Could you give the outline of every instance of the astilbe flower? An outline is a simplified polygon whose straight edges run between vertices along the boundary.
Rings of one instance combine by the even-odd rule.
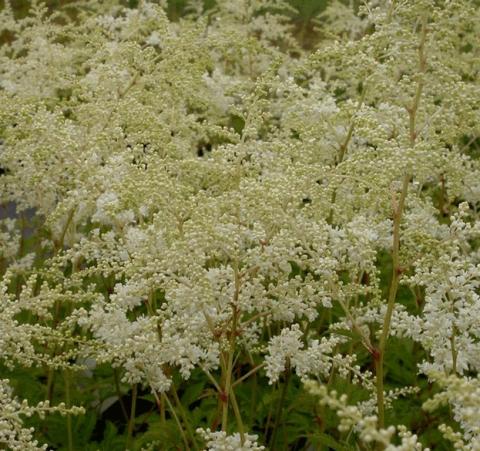
[[[431,371],[428,376],[437,382],[442,389],[442,391],[424,403],[424,409],[431,411],[445,404],[450,404],[453,408],[455,420],[459,422],[463,430],[463,433],[454,432],[450,426],[442,425],[441,430],[447,438],[455,443],[456,449],[475,450],[480,444],[480,411],[479,406],[480,388],[478,377],[473,378],[469,377],[460,377],[456,375],[447,375],[435,371]]]
[[[237,433],[229,436],[224,431],[214,432],[208,429],[207,430],[201,429],[197,429],[197,434],[201,435],[206,442],[206,451],[249,451],[247,450],[260,451],[265,450],[265,447],[257,444],[258,436],[247,434],[243,443],[241,440],[240,434]]]
[[[407,430],[405,426],[399,425],[398,427],[390,426],[386,429],[378,429],[377,424],[377,417],[373,415],[364,415],[358,407],[353,405],[348,405],[348,400],[346,395],[339,396],[335,391],[329,392],[325,386],[319,385],[312,381],[308,381],[306,386],[312,395],[319,396],[321,405],[327,405],[337,412],[340,422],[338,427],[340,431],[348,431],[352,428],[356,429],[362,442],[366,444],[373,443],[377,443],[381,444],[382,448],[388,451],[427,450],[430,448],[424,448],[420,442],[418,442],[418,437]],[[396,445],[392,442],[396,432],[401,439],[401,445]]]
[[[187,17],[175,23],[168,20],[164,5],[144,1],[135,10],[92,0],[78,6],[75,22],[49,16],[46,9],[36,5],[27,18],[17,20],[8,6],[1,13],[0,28],[12,38],[0,48],[0,127],[1,203],[14,202],[18,213],[31,214],[37,220],[33,252],[25,251],[23,221],[1,220],[2,268],[0,315],[2,361],[10,366],[44,365],[52,370],[89,358],[121,370],[124,383],[145,385],[159,400],[171,390],[174,374],[187,381],[195,370],[204,371],[224,406],[226,428],[236,356],[247,355],[265,367],[270,384],[278,383],[281,373],[292,368],[302,380],[312,377],[359,382],[366,397],[353,406],[321,389],[325,404],[341,413],[341,431],[353,430],[364,443],[377,442],[389,449],[421,449],[417,436],[403,427],[384,427],[382,411],[397,397],[415,392],[408,387],[385,390],[383,370],[389,335],[418,342],[427,355],[417,370],[444,372],[459,380],[457,393],[464,393],[478,371],[479,263],[478,243],[479,163],[461,143],[478,136],[480,90],[475,42],[479,34],[479,11],[468,1],[367,2],[356,15],[344,5],[332,3],[321,19],[329,24],[313,53],[303,50],[294,37],[284,1],[223,1],[207,14],[199,2],[192,2]],[[253,436],[203,431],[209,449],[262,449]],[[476,440],[465,396],[450,396],[455,418],[467,431],[462,441]],[[402,304],[397,291],[402,286],[416,294],[417,311]],[[381,266],[388,254],[393,262],[387,294]],[[31,313],[32,322],[20,320],[22,311]],[[397,430],[401,446],[390,443]],[[373,368],[358,364],[368,358]],[[322,323],[329,314],[333,323]]]
[[[12,393],[13,391],[9,384],[9,380],[0,380],[0,444],[13,451],[28,450],[47,450],[47,444],[41,445],[33,438],[34,428],[32,427],[28,428],[24,426],[22,417],[30,417],[36,413],[43,419],[46,413],[58,411],[64,415],[68,413],[78,414],[84,412],[84,408],[66,408],[64,403],[54,406],[50,406],[48,401],[39,403],[35,406],[30,406],[27,400],[19,401]]]

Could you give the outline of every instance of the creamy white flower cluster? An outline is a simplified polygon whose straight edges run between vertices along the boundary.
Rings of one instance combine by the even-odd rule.
[[[266,358],[265,356],[266,370],[270,385],[278,380],[280,375],[287,369],[293,368],[300,378],[305,378],[310,374],[328,376],[334,361],[339,368],[342,357],[338,355],[333,356],[331,355],[336,346],[345,341],[341,336],[333,336],[328,339],[314,340],[305,348],[305,344],[302,341],[303,333],[297,323],[290,328],[282,330],[280,334],[272,338],[269,343]]]
[[[265,450],[265,447],[257,444],[257,435],[246,434],[243,443],[241,440],[240,434],[236,433],[232,435],[227,435],[224,431],[216,432],[212,431],[209,429],[203,429],[199,428],[196,432],[206,441],[206,446],[205,451],[260,451]]]
[[[470,370],[478,371],[480,362],[478,361],[480,332],[480,298],[478,292],[480,285],[480,265],[477,254],[471,251],[471,243],[479,237],[480,223],[477,219],[473,224],[468,221],[469,211],[468,204],[461,203],[458,214],[452,216],[449,228],[441,227],[443,232],[434,238],[441,247],[435,260],[432,255],[422,255],[414,264],[416,271],[409,281],[416,286],[424,287],[425,291],[421,315],[413,316],[399,309],[395,315],[393,331],[400,336],[407,336],[421,343],[424,349],[428,351],[431,359],[422,363],[419,368],[426,373],[433,371],[443,371],[461,374]]]
[[[0,382],[0,444],[7,449],[14,451],[20,451],[47,450],[47,444],[41,445],[33,438],[34,428],[27,428],[23,426],[23,421],[22,417],[30,417],[34,414],[38,414],[43,419],[46,413],[55,412],[59,412],[63,415],[68,414],[79,414],[84,413],[84,409],[75,407],[71,408],[67,408],[64,403],[59,404],[51,407],[48,401],[38,403],[36,406],[30,406],[27,400],[20,401],[14,396],[8,380],[2,379]]]
[[[229,431],[227,419],[233,414],[241,425],[234,389],[253,373],[269,390],[287,382],[284,373],[357,388],[364,398],[355,405],[348,405],[345,397],[317,387],[325,406],[338,411],[341,432],[353,431],[351,438],[393,450],[422,449],[421,438],[403,426],[384,425],[384,409],[394,409],[398,396],[413,397],[419,388],[392,378],[389,349],[395,340],[415,344],[419,352],[412,352],[413,372],[444,375],[432,378],[442,391],[432,402],[449,401],[453,412],[442,432],[469,450],[479,446],[475,391],[480,367],[480,197],[478,45],[480,10],[469,0],[369,1],[356,14],[354,6],[332,1],[317,21],[318,41],[311,43],[291,25],[291,7],[281,0],[223,0],[206,12],[202,1],[190,2],[183,20],[169,21],[166,2],[141,1],[137,8],[123,8],[118,2],[89,0],[74,6],[75,22],[49,16],[47,9],[37,5],[26,19],[17,19],[8,5],[0,13],[0,33],[9,38],[0,48],[0,203],[14,207],[17,218],[0,219],[0,347],[2,363],[9,368],[39,366],[51,377],[56,370],[84,360],[110,364],[124,384],[148,386],[161,405],[174,389],[173,379],[188,384],[192,376],[204,375],[218,401],[223,431],[201,431],[209,449],[262,449],[261,438]],[[18,428],[10,440],[35,446],[30,433]],[[5,405],[21,413],[22,407],[5,387]],[[442,376],[453,383],[449,390]]]
[[[320,405],[327,405],[336,412],[340,420],[338,427],[340,431],[347,432],[354,429],[359,433],[359,437],[365,444],[378,443],[384,449],[390,451],[406,451],[421,450],[428,451],[430,448],[424,448],[418,440],[417,436],[408,431],[406,427],[402,425],[396,426],[390,426],[386,429],[378,429],[377,424],[377,417],[374,415],[365,416],[357,406],[348,404],[348,399],[346,395],[339,396],[336,391],[329,391],[325,385],[320,385],[312,381],[307,381],[306,387],[312,395],[320,397]],[[397,433],[402,443],[398,445],[391,443]]]
[[[460,377],[456,375],[447,376],[442,373],[433,371],[428,375],[431,379],[436,381],[443,390],[439,393],[435,394],[433,398],[425,402],[423,408],[429,411],[434,410],[443,405],[450,404],[454,412],[454,419],[459,422],[463,430],[463,434],[453,431],[451,427],[446,425],[442,425],[442,431],[447,438],[454,442],[456,449],[475,450],[480,446],[480,385],[478,377],[473,378],[469,377]]]

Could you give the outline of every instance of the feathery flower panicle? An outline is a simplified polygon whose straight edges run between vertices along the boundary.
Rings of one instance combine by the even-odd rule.
[[[35,1],[25,18],[17,18],[8,2],[0,16],[0,152],[0,344],[1,382],[0,445],[17,449],[41,449],[52,426],[33,419],[34,431],[22,423],[24,416],[60,412],[66,415],[64,447],[88,447],[75,432],[71,416],[87,408],[86,424],[101,417],[105,399],[116,399],[121,408],[128,450],[159,442],[167,449],[256,450],[322,445],[343,448],[415,450],[449,446],[470,450],[479,449],[477,384],[480,365],[480,161],[478,154],[480,107],[479,61],[480,11],[474,0],[405,1],[329,2],[312,23],[296,26],[291,3],[280,0],[221,0],[214,5],[192,0],[178,18],[169,1],[130,2],[86,0],[54,14]],[[20,401],[23,373],[33,385],[30,404]],[[424,421],[413,417],[422,405],[437,416]],[[146,420],[137,398],[152,406]]]

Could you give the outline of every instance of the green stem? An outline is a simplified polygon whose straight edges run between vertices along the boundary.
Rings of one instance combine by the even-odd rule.
[[[194,448],[199,449],[196,443],[195,436],[190,423],[187,417],[182,404],[178,396],[173,380],[171,386],[171,391],[175,401],[176,406],[185,425],[185,428],[189,436],[191,442]]]
[[[166,424],[166,412],[165,403],[163,397],[159,400],[159,407],[161,424],[164,425]]]
[[[396,2],[396,0],[391,0],[390,6],[389,6],[387,14],[387,21],[390,22],[392,17]]]
[[[258,380],[258,374],[256,370],[253,374],[253,387],[251,391],[250,412],[249,425],[252,430],[253,426],[256,414],[257,402]],[[254,366],[255,363],[250,353],[248,353],[250,360],[251,365]],[[234,386],[235,386],[238,381],[234,382]]]
[[[415,144],[417,136],[416,125],[417,113],[424,85],[424,79],[420,78],[417,85],[412,105],[406,108],[409,115],[409,122],[410,144],[412,148]],[[425,17],[422,22],[420,41],[418,51],[419,65],[418,70],[422,78],[427,69],[426,61],[425,48],[427,32],[427,21]]]
[[[226,432],[228,425],[228,414],[229,400],[232,389],[232,374],[235,350],[238,319],[238,310],[237,308],[240,290],[240,278],[238,268],[238,264],[235,264],[234,269],[234,277],[235,289],[232,304],[233,315],[232,316],[232,328],[230,332],[230,344],[227,357],[227,363],[224,376],[224,383],[222,413],[222,430]],[[242,444],[244,441],[244,435],[241,433]]]
[[[245,430],[244,425],[238,405],[234,391],[233,387],[231,384],[229,395],[230,395],[233,409],[240,435],[242,445],[245,441]]]
[[[46,394],[46,398],[51,404],[53,397],[54,377],[54,369],[50,367],[49,367],[47,371],[47,379]]]
[[[281,423],[282,413],[290,378],[290,368],[288,364],[285,374],[285,380],[283,385],[280,399],[277,408],[275,416],[275,420],[273,429],[269,445],[269,448],[273,450],[275,449],[276,439],[279,426]]]
[[[176,413],[174,408],[171,403],[166,393],[162,393],[162,399],[164,399],[168,405],[169,409],[173,416],[175,421],[176,422],[181,435],[185,445],[185,449],[188,451],[191,449],[188,443],[187,436],[186,438],[185,432],[182,427],[181,423]]]
[[[61,232],[61,234],[57,243],[55,243],[55,253],[59,252],[63,249],[65,237],[69,226],[72,221],[75,212],[75,208],[72,208],[69,213],[67,217],[67,220]]]
[[[263,434],[266,438],[270,426],[272,414],[272,405],[271,402],[269,408],[268,412],[267,417],[265,424],[264,434]]]
[[[350,125],[347,134],[338,151],[335,161],[335,168],[342,163],[345,157],[347,150],[355,129],[355,124],[354,117],[360,110],[364,102],[366,91],[365,87],[364,87],[355,112],[352,116]],[[336,201],[337,193],[337,188],[335,187],[332,193],[330,203],[331,207],[327,221],[330,225],[333,220],[334,211],[333,207]]]
[[[377,406],[378,410],[378,427],[382,429],[385,425],[384,388],[384,359],[386,344],[389,334],[390,325],[399,284],[400,276],[402,271],[400,266],[399,257],[400,233],[400,225],[404,208],[405,201],[411,176],[406,174],[403,181],[402,192],[397,206],[394,201],[394,219],[393,242],[392,258],[393,268],[386,314],[384,318],[383,326],[378,349],[374,353],[376,376]],[[418,82],[412,104],[406,108],[409,115],[409,130],[410,146],[414,148],[417,137],[416,124],[417,114],[424,85],[423,75],[426,71],[426,61],[425,48],[427,32],[427,19],[425,16],[422,21],[418,51],[418,61],[419,59],[418,71],[421,76]],[[378,449],[384,449],[383,445],[379,443]]]
[[[67,367],[64,372],[65,386],[65,401],[67,409],[71,409],[71,396],[70,375],[70,371]],[[67,413],[67,425],[68,447],[68,451],[74,451],[73,435],[72,422],[72,417],[71,413]]]
[[[267,364],[264,362],[258,365],[248,372],[235,381],[232,385],[232,387],[236,387],[238,385],[246,379],[257,372],[259,370],[265,366]]]
[[[114,367],[113,371],[114,381],[115,385],[116,393],[118,397],[122,412],[123,415],[126,422],[130,421],[129,420],[127,411],[124,403],[122,398],[118,374],[118,369]]]
[[[384,359],[386,344],[389,334],[391,321],[394,309],[401,273],[399,249],[400,251],[400,226],[401,222],[410,179],[410,175],[408,174],[404,177],[402,189],[398,203],[394,201],[393,239],[392,260],[392,277],[388,297],[387,310],[383,322],[382,333],[380,337],[378,348],[374,350],[373,354],[375,362],[378,418],[378,427],[382,429],[385,425],[384,386]]]
[[[137,398],[137,384],[135,384],[132,389],[132,395],[130,415],[130,419],[128,425],[127,434],[126,447],[128,450],[133,441],[133,432],[135,421],[136,404]]]
[[[215,379],[207,369],[202,367],[202,369],[205,373],[216,389],[218,393],[222,393],[222,389],[221,388]]]
[[[454,374],[457,374],[457,365],[458,351],[456,348],[455,339],[457,331],[456,327],[454,325],[452,329],[452,334],[450,338],[451,351],[452,359],[452,369]]]
[[[229,399],[229,395],[231,387],[234,352],[235,340],[233,330],[232,332],[232,337],[230,341],[230,347],[227,358],[227,365],[226,369],[224,390],[223,393],[224,397],[223,401],[222,418],[222,430],[227,432],[228,422],[228,415]],[[235,330],[236,322],[236,313],[234,313],[233,326]]]

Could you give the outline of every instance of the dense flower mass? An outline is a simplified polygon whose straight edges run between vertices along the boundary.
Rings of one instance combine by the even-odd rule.
[[[480,6],[473,0],[372,0],[364,3],[332,1],[313,19],[298,26],[295,7],[281,0],[189,0],[181,14],[172,15],[172,1],[88,1],[71,3],[54,13],[35,0],[25,17],[19,18],[8,1],[0,13],[0,317],[0,447],[18,449],[245,450],[279,449],[415,450],[480,449],[480,82]]]

